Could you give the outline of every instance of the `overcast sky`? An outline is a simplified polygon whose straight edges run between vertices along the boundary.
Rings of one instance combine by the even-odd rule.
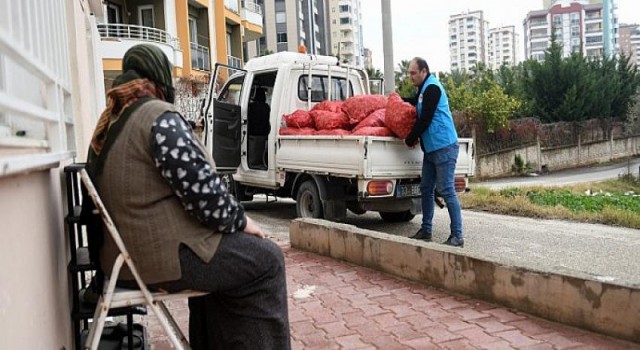
[[[441,1],[409,0],[392,0],[391,4],[393,33],[394,59],[394,68],[402,60],[420,56],[426,59],[432,71],[449,71],[448,24],[450,15],[468,11],[482,10],[491,27],[514,25],[520,37],[521,47],[518,53],[520,61],[524,58],[523,39],[523,21],[529,11],[543,9],[543,0],[447,0]],[[380,4],[381,0],[362,0],[362,20],[364,47],[372,50],[373,60],[373,66],[383,71],[384,64],[383,59],[382,25]],[[640,23],[640,13],[638,0],[614,0],[618,5],[617,11],[620,23]]]

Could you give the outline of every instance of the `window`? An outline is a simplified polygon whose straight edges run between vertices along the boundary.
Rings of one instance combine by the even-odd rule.
[[[107,6],[107,19],[108,23],[115,24],[123,23],[122,22],[122,13],[121,8],[118,4],[108,3]]]
[[[153,5],[145,5],[143,6],[138,6],[138,22],[140,26],[155,28],[154,11]]]
[[[287,33],[285,32],[278,32],[277,35],[277,43],[286,43],[288,42],[287,37]]]
[[[342,17],[344,18],[340,18],[340,24],[351,24],[351,18],[345,17],[347,18]]]
[[[329,86],[328,85],[328,77],[324,76],[312,75],[311,94],[311,102],[319,102],[327,99]],[[331,77],[331,100],[345,100],[347,96],[346,86],[346,82],[345,78]],[[301,100],[306,101],[308,96],[308,75],[304,75],[299,78],[298,87],[298,98]],[[353,87],[351,83],[349,83],[349,96],[353,96]]]
[[[341,13],[348,12],[346,13],[350,12],[350,6],[348,5],[340,5],[339,8]]]
[[[190,16],[188,20],[189,30],[189,36],[190,42],[194,43],[198,43],[197,36],[198,36],[197,31],[197,22],[195,17]]]
[[[286,21],[286,13],[284,12],[276,12],[275,19],[276,17],[276,23],[285,23]]]

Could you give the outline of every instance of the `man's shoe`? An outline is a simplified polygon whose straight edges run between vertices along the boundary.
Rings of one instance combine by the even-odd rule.
[[[414,235],[409,237],[409,238],[414,239],[422,240],[427,242],[431,242],[432,240],[432,234],[428,233],[426,233],[421,229],[417,231],[418,232]]]
[[[464,239],[460,239],[453,236],[449,236],[449,237],[443,244],[455,247],[460,247],[460,248],[464,247]]]

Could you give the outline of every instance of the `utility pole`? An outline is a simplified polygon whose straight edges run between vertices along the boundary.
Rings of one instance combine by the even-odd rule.
[[[308,4],[309,26],[309,47],[310,45],[309,52],[311,54],[316,54],[315,49],[315,40],[314,21],[313,0],[308,0]]]
[[[381,0],[382,27],[383,37],[384,73],[384,94],[388,94],[395,90],[395,79],[393,55],[392,23],[391,12],[391,0]]]
[[[604,33],[603,37],[604,43],[604,53],[605,57],[610,58],[612,55],[612,40],[611,35],[612,29],[611,31],[612,21],[612,6],[613,8],[612,0],[603,0],[603,29]]]

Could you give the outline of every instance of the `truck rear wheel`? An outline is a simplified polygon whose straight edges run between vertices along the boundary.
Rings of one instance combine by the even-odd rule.
[[[296,212],[298,217],[309,218],[323,218],[323,211],[322,204],[317,187],[314,181],[308,180],[301,184],[296,196]]]
[[[406,210],[408,211],[396,212],[379,212],[380,215],[382,219],[386,222],[407,222],[412,220],[412,219],[416,216],[410,212],[412,211]]]

